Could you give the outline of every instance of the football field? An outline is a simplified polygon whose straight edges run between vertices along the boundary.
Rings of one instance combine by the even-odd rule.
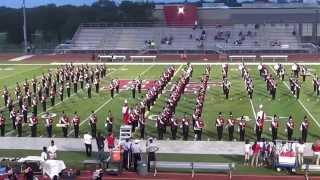
[[[222,75],[222,68],[221,64],[213,64],[210,76],[204,106],[202,117],[205,123],[205,127],[203,133],[203,140],[217,140],[217,136],[215,124],[215,119],[220,111],[226,119],[231,111],[236,118],[243,115],[248,117],[246,132],[246,138],[255,139],[255,134],[254,129],[256,113],[260,104],[263,104],[263,109],[269,117],[276,113],[280,118],[280,125],[278,135],[279,139],[286,139],[285,124],[289,116],[292,115],[295,123],[294,138],[301,138],[301,133],[299,127],[305,115],[309,118],[310,126],[308,136],[308,141],[312,142],[319,137],[320,123],[320,116],[319,99],[313,91],[313,85],[312,78],[314,73],[320,74],[320,66],[316,65],[307,65],[310,74],[304,83],[301,78],[302,86],[299,101],[291,94],[289,86],[288,75],[286,75],[285,81],[277,80],[278,86],[275,100],[271,100],[271,95],[267,92],[265,81],[259,76],[259,72],[256,65],[247,65],[249,71],[254,81],[254,93],[252,101],[249,99],[244,83],[237,65],[229,65],[229,73],[228,77],[232,84],[228,101],[223,94],[221,85]],[[89,119],[92,110],[98,115],[98,131],[106,134],[105,122],[108,111],[110,110],[115,118],[113,131],[119,136],[119,128],[122,123],[122,118],[121,109],[125,99],[127,99],[130,107],[140,102],[143,98],[148,88],[152,87],[154,80],[158,80],[168,65],[148,64],[141,64],[137,65],[127,64],[122,64],[116,65],[107,65],[107,75],[101,82],[101,89],[99,94],[95,93],[94,87],[92,93],[92,98],[88,100],[86,89],[78,91],[77,95],[72,92],[71,98],[67,98],[65,92],[65,99],[62,103],[57,95],[55,106],[50,106],[49,100],[47,103],[48,112],[58,114],[55,118],[55,124],[58,123],[60,116],[63,110],[70,118],[76,110],[81,118],[80,131],[82,134],[90,130]],[[57,65],[26,65],[10,64],[0,65],[0,87],[7,86],[12,97],[14,97],[14,88],[17,81],[21,87],[25,79],[29,79],[29,84],[34,76],[40,80],[42,73],[47,73],[49,69],[54,70]],[[196,94],[194,93],[200,86],[200,81],[205,69],[205,65],[195,63],[193,75],[190,82],[187,86],[185,94],[182,95],[176,109],[176,117],[181,119],[185,112],[191,118],[196,102]],[[157,130],[155,126],[155,118],[163,108],[166,100],[170,94],[172,85],[179,79],[186,64],[174,64],[176,71],[175,75],[161,96],[157,99],[156,103],[147,114],[146,135],[157,137]],[[12,127],[7,108],[5,108],[3,98],[0,99],[0,107],[7,119],[6,124],[6,136],[16,136],[17,132]],[[130,82],[140,76],[143,81],[143,91],[133,99],[131,95]],[[108,89],[111,79],[118,78],[120,82],[120,92],[112,99]],[[269,129],[272,118],[268,118],[265,124],[262,137],[271,138],[271,133]],[[45,126],[42,118],[38,126],[38,135],[46,136]],[[62,132],[61,128],[54,126],[53,133],[55,137],[62,137]],[[30,127],[26,124],[23,128],[23,136],[30,136]],[[168,128],[165,137],[170,139],[171,135],[170,128]],[[269,72],[275,74],[272,64],[268,65]],[[228,134],[227,129],[224,129],[224,140],[228,140]],[[193,140],[194,134],[192,130],[189,133],[189,140]],[[182,130],[178,129],[178,139],[182,138]],[[40,103],[38,106],[38,112],[42,113],[42,107]],[[291,66],[287,64],[286,68],[288,73],[290,73]],[[236,130],[234,135],[237,140],[239,139],[239,134]],[[69,134],[72,138],[73,134],[72,128],[69,128]]]

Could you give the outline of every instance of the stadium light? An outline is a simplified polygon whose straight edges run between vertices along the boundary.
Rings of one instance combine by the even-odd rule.
[[[26,19],[26,13],[25,4],[25,0],[23,0],[22,6],[23,14],[23,29],[24,45],[24,50],[26,54],[27,52],[27,45],[28,47],[27,42],[27,28],[26,30],[27,25],[26,22],[27,24]]]

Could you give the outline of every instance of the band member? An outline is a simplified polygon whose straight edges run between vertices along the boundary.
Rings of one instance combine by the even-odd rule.
[[[80,137],[79,136],[79,132],[80,118],[77,113],[76,111],[74,114],[73,120],[72,118],[72,122],[74,126],[75,139],[76,138]]]
[[[99,93],[99,86],[100,80],[97,76],[94,80],[95,90],[96,88],[96,93]]]
[[[96,135],[96,127],[98,119],[96,114],[95,114],[93,110],[91,113],[90,119],[91,133],[92,137],[94,137],[95,139]]]
[[[116,79],[114,80],[114,84],[116,91],[116,93],[119,93],[119,90],[120,84],[118,79]]]
[[[275,113],[272,119],[271,126],[272,135],[272,139],[273,141],[277,140],[278,131],[279,125],[279,120],[276,114]]]
[[[229,93],[231,85],[231,82],[226,78],[224,78],[223,83],[223,92],[227,100],[229,97]]]
[[[145,118],[143,114],[141,113],[139,116],[139,123],[140,135],[140,139],[144,139],[145,137]]]
[[[189,119],[188,121],[186,113],[184,113],[184,117],[182,119],[182,126],[183,140],[186,140],[184,141],[188,140],[189,126]]]
[[[201,141],[202,137],[203,122],[198,118],[195,120],[194,131],[195,135],[195,139],[198,141]]]
[[[304,116],[304,119],[300,126],[300,129],[302,134],[302,138],[301,138],[304,143],[307,142],[307,136],[308,132],[309,124],[307,117],[308,116]]]
[[[257,141],[260,141],[263,129],[263,121],[260,116],[258,116],[256,122],[256,133]]]
[[[132,93],[132,98],[135,98],[136,92],[136,87],[137,89],[136,85],[137,86],[135,79],[134,81],[133,79],[131,87]]]
[[[62,117],[60,119],[60,123],[62,126],[61,125],[62,129],[63,135],[65,137],[67,137],[68,133],[69,120],[67,116],[64,112],[63,110],[62,115]]]
[[[243,115],[240,119],[239,124],[239,129],[240,141],[244,141],[245,136],[245,132],[246,122],[244,118],[244,117]]]
[[[24,102],[22,106],[22,111],[23,119],[24,123],[27,123],[27,117],[28,111],[28,107],[26,102]]]
[[[252,81],[247,85],[247,91],[250,99],[254,98],[253,97],[253,89],[254,87]]]
[[[36,137],[37,135],[37,128],[38,120],[35,114],[33,113],[29,120],[29,125],[31,129],[31,137]]]
[[[175,140],[176,140],[177,131],[178,127],[178,122],[177,124],[176,119],[174,115],[173,115],[171,119],[171,129],[172,139]]]
[[[52,131],[53,119],[47,111],[45,115],[46,116],[45,120],[45,124],[47,131],[47,135],[50,139],[52,136]]]
[[[22,128],[23,118],[23,114],[20,114],[18,110],[15,124],[16,125],[18,137],[22,137]]]
[[[285,69],[280,63],[281,67],[280,65],[280,69],[279,72],[280,70],[279,74],[282,81],[284,81],[285,73]]]
[[[304,82],[305,82],[307,74],[307,69],[303,64],[301,67],[301,74],[303,81]]]
[[[87,83],[86,85],[88,98],[90,99],[91,97],[91,90],[92,88],[91,83]]]
[[[0,118],[0,129],[1,133],[0,131],[1,136],[5,136],[5,120],[6,120],[2,112],[1,111]]]
[[[228,64],[222,64],[222,74],[224,78],[227,78],[228,76]]]
[[[288,120],[286,124],[287,128],[287,136],[289,141],[293,140],[292,139],[293,132],[294,128],[294,124],[292,116],[290,115]]]
[[[50,95],[51,106],[54,106],[55,104],[55,97],[56,93],[53,88],[52,90],[51,88]]]
[[[83,73],[80,73],[79,80],[80,84],[80,88],[83,89],[84,87],[84,78]]]
[[[77,93],[78,83],[78,79],[76,75],[73,79],[73,85],[74,93]]]
[[[221,141],[223,133],[224,121],[224,119],[221,112],[219,112],[218,118],[216,120],[216,125],[218,137],[218,140]]]
[[[12,119],[12,128],[15,129],[16,129],[15,123],[16,121],[16,115],[17,117],[16,111],[14,106],[13,108],[10,112],[10,116],[9,114],[11,121]]]
[[[63,102],[64,98],[64,88],[62,84],[59,88],[59,92],[58,92],[60,96],[60,101]]]
[[[126,101],[125,99],[124,104],[122,108],[123,122],[124,124],[128,125],[129,123],[130,108],[129,110],[127,99]]]
[[[297,80],[294,82],[295,86],[295,93],[296,99],[299,99],[300,93],[300,88],[301,88],[300,84],[298,80]]]
[[[23,85],[24,91],[26,94],[29,90],[29,84],[26,78],[25,81]]]
[[[165,129],[165,123],[164,123],[162,115],[159,115],[157,118],[157,124],[158,138],[159,140],[163,140],[163,136]]]
[[[37,80],[34,76],[31,81],[33,90],[33,93],[36,94],[37,88]]]
[[[295,62],[292,66],[292,71],[295,78],[298,78],[299,76],[299,70],[300,72],[299,67],[300,66],[296,63]]]
[[[39,99],[41,99],[43,93],[43,89],[40,83],[38,83],[37,90],[37,94]]]
[[[41,99],[41,101],[43,112],[46,112],[46,98],[44,94]]]
[[[112,133],[113,129],[113,119],[114,119],[110,110],[109,109],[106,121],[107,132],[110,133]]]
[[[112,81],[109,86],[111,97],[112,99],[114,96],[114,91],[115,87]]]
[[[227,125],[229,137],[229,141],[232,141],[234,138],[233,134],[234,132],[235,119],[233,117],[232,112],[230,112],[229,117],[227,121]]]
[[[319,77],[318,79],[317,74],[315,74],[313,78],[313,92],[317,92],[318,90],[318,85],[319,87],[318,83]]]
[[[9,94],[9,92],[6,86],[5,86],[3,90],[3,95],[2,95],[4,99],[4,103],[6,107],[7,105]]]
[[[140,75],[137,81],[137,85],[138,93],[141,94],[142,82],[141,77],[140,79]]]
[[[36,97],[34,97],[32,101],[32,105],[33,113],[36,117],[37,115],[37,105],[38,103]]]
[[[23,101],[23,99],[21,95],[20,95],[17,97],[19,109],[22,109]]]
[[[13,101],[10,95],[8,96],[7,105],[9,112],[11,112],[13,108]]]
[[[67,97],[70,98],[70,82],[67,82],[66,85],[67,93]]]
[[[269,80],[270,88],[270,94],[272,95],[272,99],[275,100],[276,92],[277,88],[277,84],[275,80],[273,78]]]

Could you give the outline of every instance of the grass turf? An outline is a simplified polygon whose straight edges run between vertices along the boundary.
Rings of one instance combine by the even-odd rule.
[[[300,102],[295,99],[291,94],[285,83],[289,84],[287,76],[285,82],[278,80],[278,84],[276,100],[271,100],[271,97],[266,90],[265,82],[260,77],[256,66],[248,66],[255,85],[254,94],[252,101],[252,106],[247,94],[237,66],[229,66],[229,79],[232,84],[229,101],[225,99],[222,93],[222,88],[218,86],[211,86],[207,91],[206,99],[203,111],[203,117],[205,121],[204,140],[208,139],[213,140],[217,139],[216,129],[214,125],[218,113],[222,112],[225,117],[228,117],[229,111],[233,112],[234,117],[239,117],[245,115],[250,117],[246,133],[246,137],[250,139],[255,139],[254,130],[254,117],[253,108],[256,113],[260,104],[264,104],[264,109],[267,115],[271,116],[275,113],[282,117],[279,132],[279,138],[286,139],[285,127],[285,123],[289,115],[293,115],[296,126],[294,132],[294,137],[300,137],[299,127],[304,115],[308,115],[311,124],[309,132],[308,141],[313,141],[319,137],[318,132],[319,128],[315,122],[317,119],[313,120],[305,110],[302,105],[316,118],[320,116],[320,109],[318,108],[319,98],[313,94],[312,77],[308,77],[306,82],[302,83]],[[130,107],[139,102],[144,95],[145,91],[135,99],[131,99],[131,91],[127,90],[122,91],[114,99],[110,99],[110,94],[108,90],[101,90],[99,94],[94,93],[92,98],[88,99],[85,90],[79,92],[63,102],[59,104],[59,98],[56,98],[57,104],[48,111],[59,114],[64,110],[70,117],[76,111],[79,113],[82,123],[80,130],[82,134],[90,128],[88,122],[86,121],[92,110],[97,110],[99,121],[97,126],[99,131],[106,132],[104,126],[105,120],[108,110],[111,110],[115,118],[114,127],[117,136],[119,127],[122,123],[121,109],[124,99],[128,99]],[[165,69],[164,65],[120,65],[118,66],[108,66],[115,70],[102,80],[102,86],[108,86],[111,79],[115,78],[131,80],[140,75],[142,79],[149,80],[157,80]],[[7,70],[0,70],[0,85],[13,86],[10,90],[12,94],[15,82],[22,82],[26,78],[30,79],[34,76],[40,75],[45,72],[50,68],[54,68],[54,66],[8,66],[0,65],[0,69],[11,68],[16,69],[9,76]],[[176,110],[176,115],[181,117],[185,111],[191,117],[195,104],[195,94],[183,94]],[[162,110],[165,101],[170,94],[171,85],[169,85],[166,92],[160,96],[155,105],[149,113],[149,115],[156,115]],[[221,66],[214,65],[210,77],[210,82],[218,82],[222,80],[221,70]],[[205,66],[194,66],[194,73],[191,81],[199,83]],[[156,136],[157,134],[154,121],[149,120],[147,123],[146,132],[148,136]],[[17,134],[11,128],[11,122],[8,117],[6,112],[7,122],[6,131],[11,133],[12,137]],[[269,132],[270,122],[266,122],[263,136],[267,138],[271,138],[271,132]],[[38,128],[38,134],[45,135],[45,129],[42,122]],[[62,136],[62,132],[60,128],[55,127],[53,131],[56,136]],[[310,66],[309,68],[314,72],[320,72],[320,66]],[[28,127],[24,127],[24,136],[29,135],[30,131]],[[171,82],[175,82],[179,77],[182,71],[179,71]],[[226,130],[224,130],[224,140],[228,139]],[[170,139],[170,133],[166,133],[165,137]],[[236,131],[234,136],[238,139],[239,135]],[[192,130],[189,134],[191,139],[193,136]],[[181,138],[181,129],[177,135]],[[41,104],[37,110],[42,110]],[[270,65],[270,72],[274,74]],[[176,65],[177,70],[181,65]]]

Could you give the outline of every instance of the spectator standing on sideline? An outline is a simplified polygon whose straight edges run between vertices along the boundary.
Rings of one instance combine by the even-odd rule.
[[[128,137],[123,144],[123,151],[124,149],[123,156],[123,166],[125,169],[129,169],[130,167],[132,148],[132,143]]]
[[[152,161],[156,161],[156,151],[160,150],[159,149],[157,145],[155,143],[153,138],[149,138],[146,145],[146,149],[148,157],[148,171],[150,171],[150,162]]]
[[[86,152],[87,157],[91,157],[92,149],[92,136],[87,132],[88,133],[84,134],[84,141]]]
[[[251,165],[253,168],[255,164],[256,168],[258,166],[258,162],[260,154],[261,148],[259,144],[259,142],[258,144],[256,140],[255,142],[252,146],[252,150],[253,154],[251,164]]]
[[[304,153],[305,145],[303,140],[301,139],[300,139],[298,144],[296,145],[296,149],[298,161],[299,166],[301,166],[304,162]]]
[[[251,150],[251,145],[248,139],[247,138],[245,142],[244,153],[244,165],[247,166],[249,165],[250,154]]]
[[[110,133],[107,137],[105,142],[106,142],[108,149],[108,151],[111,151],[114,147],[115,149],[115,143],[116,139],[113,133]]]
[[[51,144],[48,148],[48,151],[49,159],[56,159],[57,157],[57,148],[53,140],[51,140]]]
[[[320,157],[320,140],[316,140],[316,142],[312,145],[312,149],[314,153],[314,161],[316,165],[319,165]]]
[[[96,138],[97,147],[98,151],[103,151],[104,149],[104,143],[105,139],[101,134],[99,131],[98,134]]]
[[[134,170],[137,171],[138,160],[139,161],[141,161],[141,156],[142,150],[139,144],[139,140],[135,140],[133,145],[132,146],[133,161],[134,163]]]
[[[44,145],[43,150],[41,153],[41,157],[42,161],[46,161],[48,158],[47,146],[46,148]]]

